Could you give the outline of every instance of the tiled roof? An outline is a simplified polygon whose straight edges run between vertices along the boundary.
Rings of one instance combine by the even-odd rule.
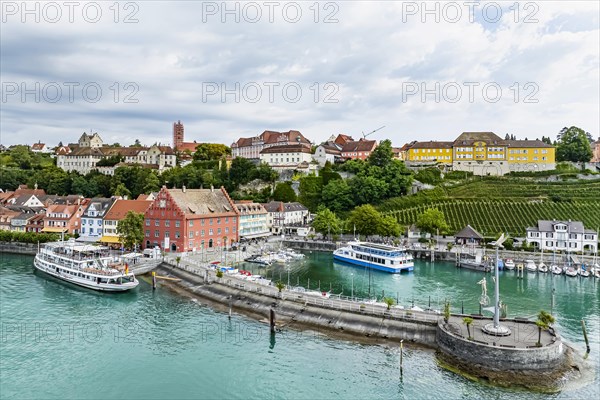
[[[308,209],[300,203],[294,202],[284,203],[280,201],[272,201],[263,205],[266,210],[271,213],[276,212],[281,212],[304,211]]]
[[[346,143],[342,148],[342,153],[351,152],[360,152],[371,151],[375,148],[377,144],[375,140],[360,140]]]
[[[257,203],[236,203],[235,205],[241,215],[256,214],[266,214],[267,212],[263,206],[261,204]]]
[[[303,136],[301,132],[295,130],[291,130],[287,132],[280,132],[265,130],[262,134],[257,137],[251,138],[240,138],[234,143],[234,147],[243,147],[252,146],[255,141],[261,141],[265,144],[269,144],[271,145],[279,143],[300,143],[306,145],[310,145],[310,141]]]
[[[32,150],[43,150],[45,146],[45,143],[34,143],[31,147]]]
[[[177,151],[183,152],[186,151],[193,153],[196,151],[196,147],[201,144],[200,143],[194,142],[184,142],[177,146]]]
[[[507,142],[494,133],[492,132],[464,132],[453,142],[453,146],[473,145],[473,143],[480,141],[484,142],[488,145],[503,145]]]
[[[532,231],[547,232],[554,232],[554,226],[558,224],[563,224],[567,226],[567,231],[570,233],[584,233],[585,229],[583,223],[580,221],[572,221],[542,220],[538,220],[537,230],[534,228],[527,228]]]
[[[165,189],[173,199],[177,205],[185,214],[192,215],[210,214],[233,213],[237,213],[236,209],[223,188],[219,189]]]
[[[89,212],[91,207],[94,206],[96,212],[98,212],[98,217],[102,217],[104,214],[110,207],[115,200],[110,198],[92,198],[89,203],[84,212],[83,215],[88,216],[88,211]]]
[[[457,238],[478,239],[483,239],[483,236],[473,228],[469,225],[468,225],[459,232],[454,235]]]
[[[127,213],[131,211],[144,214],[149,207],[152,203],[151,201],[139,200],[129,200],[117,199],[103,219],[108,220],[120,220],[124,219]]]
[[[411,149],[415,148],[420,149],[430,149],[434,148],[447,149],[451,149],[453,146],[453,142],[439,141],[431,141],[427,142],[415,142],[411,144],[409,148]]]
[[[259,154],[276,153],[296,153],[300,152],[305,153],[311,153],[311,149],[309,147],[302,145],[282,145],[278,146],[273,146],[262,150]]]
[[[552,148],[555,146],[550,145],[539,140],[505,140],[506,144],[510,147],[529,148]]]

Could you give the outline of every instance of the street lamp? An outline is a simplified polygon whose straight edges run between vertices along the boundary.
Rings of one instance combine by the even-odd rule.
[[[351,298],[354,299],[353,292],[353,275],[355,274],[351,273]]]
[[[499,324],[500,307],[499,304],[500,300],[499,299],[499,248],[504,247],[503,243],[506,239],[503,232],[497,241],[492,243],[496,250],[495,277],[495,293],[494,312],[494,316],[493,323],[486,324],[483,328],[483,331],[491,335],[500,336],[507,336],[511,334],[511,330],[507,327]]]

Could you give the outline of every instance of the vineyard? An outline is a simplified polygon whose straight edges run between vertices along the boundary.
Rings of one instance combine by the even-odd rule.
[[[450,232],[457,232],[468,224],[472,226],[484,235],[490,236],[500,232],[507,232],[514,236],[524,236],[527,227],[536,225],[539,219],[551,220],[555,219],[583,221],[585,228],[595,229],[600,226],[600,188],[595,200],[564,202],[555,202],[547,200],[488,200],[466,199],[448,199],[428,204],[397,210],[384,212],[388,215],[394,215],[401,225],[408,226],[416,222],[418,216],[428,208],[436,208],[443,212],[450,227]]]
[[[494,235],[500,232],[507,232],[514,236],[524,236],[527,227],[536,225],[538,219],[547,219],[578,220],[583,222],[585,227],[592,229],[600,228],[600,181],[543,182],[524,179],[498,177],[492,178],[476,179],[449,186],[439,186],[432,190],[422,191],[414,195],[390,199],[379,205],[379,210],[387,215],[393,215],[401,225],[408,226],[415,223],[419,215],[429,208],[436,208],[443,212],[452,234],[469,224],[485,235]]]

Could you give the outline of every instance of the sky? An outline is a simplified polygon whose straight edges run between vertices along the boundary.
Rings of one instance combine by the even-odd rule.
[[[185,125],[185,140],[230,144],[240,137],[257,136],[265,130],[298,130],[316,144],[340,133],[379,140],[389,138],[396,147],[414,140],[454,140],[462,131],[492,131],[503,137],[507,132],[521,139],[555,137],[562,127],[576,125],[598,138],[600,120],[600,3],[595,1],[569,2],[550,1],[524,2],[362,2],[358,1],[316,2],[199,2],[123,1],[69,2],[5,1],[1,2],[0,47],[0,144],[75,143],[83,132],[98,132],[105,142],[127,145],[138,139],[144,144],[172,144],[172,123],[179,120]]]

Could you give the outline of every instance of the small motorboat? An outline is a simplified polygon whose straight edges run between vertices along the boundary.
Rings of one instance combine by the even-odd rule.
[[[585,268],[585,266],[581,266],[583,267],[579,270],[579,275],[582,277],[589,277],[590,275],[590,271]]]
[[[572,266],[570,266],[565,270],[565,274],[568,276],[572,277],[576,277],[578,274],[578,273],[577,269]]]
[[[552,273],[556,275],[562,275],[563,273],[563,272],[562,268],[557,265],[552,265],[551,268]]]
[[[542,261],[538,266],[538,271],[543,273],[547,273],[548,272],[548,268]]]
[[[515,268],[515,264],[513,260],[509,258],[510,259],[506,259],[504,263],[504,267],[508,270],[514,270]]]
[[[534,261],[532,260],[526,260],[525,263],[525,269],[529,272],[536,272],[538,269]]]

